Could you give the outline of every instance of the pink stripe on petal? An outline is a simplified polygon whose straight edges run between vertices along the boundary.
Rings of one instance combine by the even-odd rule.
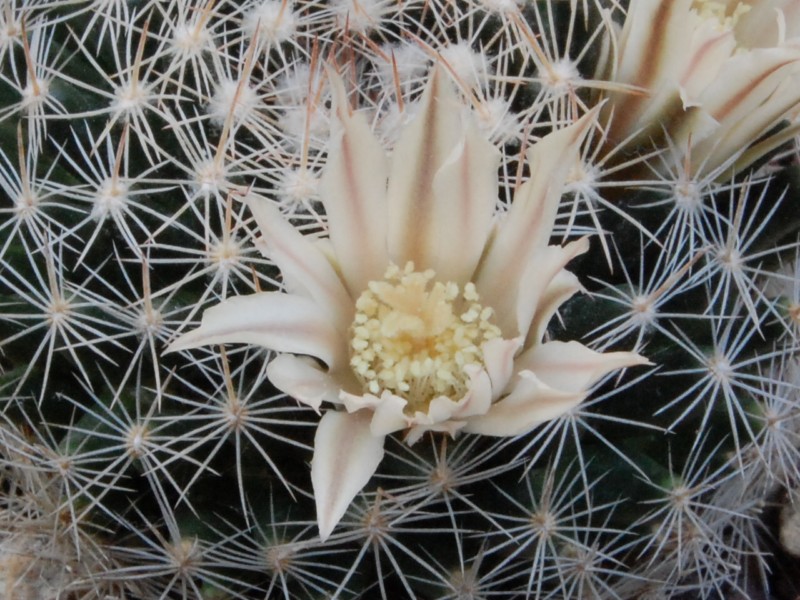
[[[506,335],[516,336],[520,333],[516,328],[519,324],[510,320],[517,318],[517,292],[509,294],[509,290],[516,290],[524,273],[546,247],[551,235],[558,207],[568,173],[579,158],[580,145],[588,129],[594,124],[597,113],[595,109],[567,128],[551,133],[538,142],[528,153],[531,172],[530,179],[518,189],[511,207],[503,222],[499,226],[479,267],[475,283],[487,304],[493,306],[506,323],[500,326]]]
[[[781,82],[791,75],[800,72],[800,48],[770,48],[755,50],[732,57],[721,69],[718,77],[705,90],[702,97],[703,106],[720,122],[726,120],[732,122],[747,117],[748,113],[772,94]]]
[[[679,82],[684,91],[685,102],[694,103],[702,91],[718,74],[719,69],[724,62],[736,49],[736,41],[732,31],[720,31],[710,23],[706,27],[698,28],[692,41],[695,47],[691,53],[689,62],[685,67]]]
[[[619,38],[616,62],[608,76],[610,80],[646,89],[648,94],[632,93],[626,89],[612,95],[613,101],[606,108],[606,113],[613,113],[608,132],[611,141],[621,141],[648,124],[643,114],[655,109],[657,115],[671,95],[660,89],[660,82],[678,79],[682,65],[686,62],[691,46],[687,37],[693,18],[689,13],[693,0],[639,0],[631,3]]]
[[[438,273],[440,280],[454,281],[462,285],[471,279],[485,247],[493,222],[492,218],[498,197],[498,182],[497,173],[500,157],[498,150],[481,135],[473,121],[469,119],[466,124],[463,140],[434,177],[433,188],[434,203],[430,206],[427,232],[432,238],[425,243],[432,253],[423,260]]]
[[[355,298],[366,288],[369,281],[381,278],[388,264],[386,241],[386,191],[388,168],[384,150],[371,131],[363,114],[351,114],[342,81],[336,73],[329,69],[328,73],[333,90],[334,110],[341,127],[329,149],[328,161],[322,177],[320,192],[328,220],[329,236],[350,295]]]
[[[460,121],[457,112],[459,106],[455,101],[451,90],[447,88],[440,70],[435,67],[420,101],[419,113],[405,128],[393,151],[392,164],[387,194],[389,217],[388,242],[390,256],[394,262],[402,266],[408,261],[413,261],[419,271],[432,267],[425,260],[431,254],[427,245],[431,238],[430,216],[433,209],[433,179],[438,169],[460,141]],[[442,106],[446,97],[451,102],[450,106]]]
[[[491,220],[497,197],[497,167],[500,154],[478,131],[470,116],[462,114],[465,108],[440,68],[435,68],[420,102],[420,112],[403,133],[392,156],[392,167],[388,190],[389,230],[388,235],[390,257],[400,266],[412,260],[418,270],[433,269],[441,280],[451,280],[462,284],[469,280],[480,257],[491,227]]]

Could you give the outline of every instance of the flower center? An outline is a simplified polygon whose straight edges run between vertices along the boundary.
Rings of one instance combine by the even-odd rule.
[[[473,282],[467,283],[462,291],[456,283],[436,281],[434,271],[415,272],[413,263],[409,262],[403,269],[391,264],[382,281],[371,281],[356,302],[356,313],[351,330],[352,334],[350,363],[356,375],[368,392],[377,395],[384,389],[407,400],[406,412],[426,411],[430,401],[440,395],[455,399],[463,397],[468,389],[470,365],[483,367],[482,343],[501,336],[500,328],[490,322],[493,312],[491,308],[482,306]]]
[[[707,19],[714,19],[719,22],[719,30],[728,30],[734,28],[741,17],[746,13],[752,9],[746,2],[737,2],[713,0],[694,0],[693,6],[700,16]]]

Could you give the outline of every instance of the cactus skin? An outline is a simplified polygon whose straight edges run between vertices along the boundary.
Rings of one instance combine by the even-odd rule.
[[[474,598],[795,598],[797,559],[792,527],[800,475],[797,350],[800,297],[797,142],[791,113],[767,129],[770,153],[760,157],[755,139],[705,170],[661,121],[652,125],[667,135],[622,141],[608,139],[610,106],[623,94],[641,93],[612,78],[608,69],[625,12],[615,0],[466,2],[151,0],[6,0],[0,11],[0,331],[0,590],[8,599]],[[327,220],[318,197],[333,119],[326,66],[341,72],[352,108],[363,112],[387,152],[411,116],[434,63],[439,62],[500,154],[498,211],[505,212],[517,187],[530,176],[522,158],[530,145],[606,101],[561,199],[553,245],[591,235],[590,250],[569,264],[586,291],[569,299],[549,325],[548,340],[577,340],[599,351],[636,350],[655,365],[605,377],[577,408],[514,439],[428,433],[411,448],[396,434],[388,438],[380,468],[324,543],[319,539],[308,465],[319,415],[272,387],[265,371],[274,354],[255,346],[219,346],[164,355],[166,346],[224,298],[291,287],[268,257],[245,199],[268,201],[307,236],[324,237]],[[800,26],[788,3],[781,3],[791,37]]]

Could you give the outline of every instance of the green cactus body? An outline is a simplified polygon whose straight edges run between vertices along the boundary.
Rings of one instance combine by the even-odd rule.
[[[3,0],[0,11],[0,595],[10,600],[242,600],[272,598],[791,599],[797,597],[800,436],[797,351],[800,296],[798,137],[800,106],[800,10],[792,0],[724,2],[634,0],[532,1],[247,0]]]

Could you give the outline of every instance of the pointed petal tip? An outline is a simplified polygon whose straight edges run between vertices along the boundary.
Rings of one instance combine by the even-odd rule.
[[[162,355],[164,355],[192,349],[196,348],[202,345],[202,342],[198,343],[196,339],[199,336],[193,335],[199,330],[193,330],[177,337],[171,342],[167,346],[162,352]]]
[[[325,63],[324,67],[331,89],[333,105],[333,112],[341,117],[341,110],[343,106],[347,106],[346,93],[344,87],[344,83],[340,74],[332,64]]]
[[[630,352],[632,364],[628,366],[655,366],[656,363],[653,362],[646,357],[639,354],[635,352]]]
[[[618,365],[618,368],[623,368],[639,366],[655,366],[655,364],[646,357],[634,351],[617,351],[613,352],[604,352],[600,355],[608,357],[611,359],[615,359]]]
[[[608,363],[607,372],[620,369],[638,366],[650,366],[655,365],[649,359],[634,351],[623,351],[599,352],[585,347],[595,353],[600,360]]]
[[[328,235],[347,291],[355,298],[366,288],[367,282],[380,278],[389,262],[386,245],[387,213],[385,204],[389,164],[385,151],[363,111],[353,109],[342,78],[330,65],[327,70],[332,96],[332,128],[328,143],[328,161],[322,173],[319,190],[320,198],[327,215]]]
[[[655,366],[650,360],[636,352],[630,351],[616,351],[614,352],[605,352],[597,354],[600,360],[606,363],[605,366],[600,367],[595,374],[594,380],[595,382],[607,374],[616,371],[642,366]]]
[[[532,162],[537,152],[542,152],[536,149],[544,143],[563,156],[566,156],[572,153],[577,157],[581,145],[589,130],[592,126],[598,123],[598,117],[602,104],[594,107],[579,118],[565,127],[555,129],[543,137],[536,143],[531,146],[527,151],[527,159]]]
[[[317,512],[317,522],[321,540],[325,541],[345,514],[351,502],[367,483],[375,472],[384,455],[384,436],[373,436],[370,430],[371,411],[365,410],[350,414],[342,411],[328,410],[320,421],[315,438],[314,455],[311,464],[311,477]]]
[[[341,74],[331,62],[324,65],[330,88],[332,99],[332,111],[344,125],[352,117],[351,112],[351,105],[345,88],[345,84]]]
[[[594,107],[578,119],[565,128],[572,131],[572,142],[578,146],[581,145],[591,127],[595,125],[598,121],[598,115],[602,105],[599,105]]]
[[[598,116],[607,100],[604,100],[598,104],[581,116],[574,124],[581,133],[585,132],[587,129],[598,121]]]
[[[320,541],[324,543],[330,536],[336,524],[331,522],[324,523],[320,520],[318,520],[318,528]]]

